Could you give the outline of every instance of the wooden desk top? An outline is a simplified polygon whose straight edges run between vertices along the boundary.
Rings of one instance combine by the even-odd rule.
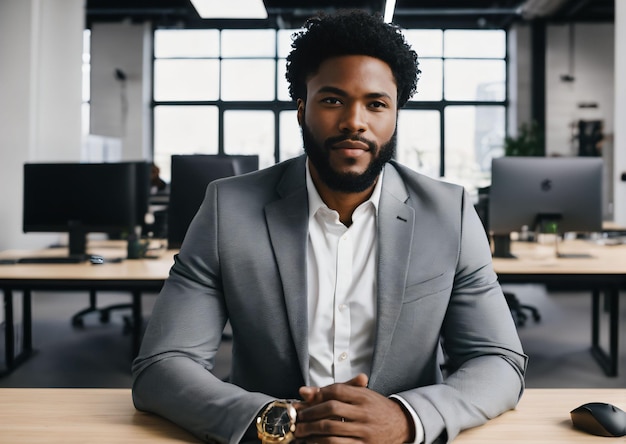
[[[604,275],[619,275],[626,276],[626,244],[613,246],[599,245],[589,241],[576,240],[562,242],[559,247],[560,253],[581,254],[589,254],[591,257],[577,258],[557,258],[554,244],[550,243],[544,244],[521,242],[512,242],[511,252],[517,257],[512,259],[502,258],[493,258],[494,269],[499,274],[547,274]]]
[[[136,411],[132,403],[130,389],[25,389],[0,389],[0,442],[16,444],[29,443],[58,443],[71,444],[98,443],[109,444],[118,443],[129,444],[154,442],[200,443],[193,436],[172,423],[156,416]]]
[[[148,442],[174,442],[197,443],[195,438],[175,425],[157,416],[136,411],[132,405],[130,389],[0,389],[0,441],[14,444],[31,443],[119,443],[130,444]],[[559,444],[596,443],[603,438],[587,434],[574,429],[571,423],[569,412],[580,405],[594,401],[611,403],[622,409],[626,409],[626,389],[527,389],[517,409],[506,413],[483,426],[462,432],[453,443],[457,444],[520,443],[555,443]]]
[[[73,264],[10,264],[0,265],[0,281],[23,280],[35,281],[40,280],[83,280],[152,281],[165,280],[173,263],[174,250],[162,250],[157,258],[124,260],[120,262],[112,262],[95,265],[88,262]],[[7,250],[0,253],[0,258],[18,258],[30,256],[62,256],[67,255],[67,250],[62,248],[55,248],[42,250]],[[106,259],[125,258],[127,254],[125,244],[113,243],[102,245],[98,245],[94,248],[89,248],[89,254],[100,254]]]
[[[569,412],[580,405],[590,402],[607,402],[626,411],[626,389],[527,389],[515,411],[508,412],[480,427],[463,431],[453,444],[475,444],[504,443],[511,444],[548,443],[567,444],[584,443],[613,442],[611,439],[590,435],[573,428]],[[624,442],[624,438],[618,438],[617,442]]]

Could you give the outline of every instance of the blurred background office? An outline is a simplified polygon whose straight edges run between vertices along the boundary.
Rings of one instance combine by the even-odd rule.
[[[42,247],[56,241],[54,235],[22,234],[22,166],[25,162],[154,160],[164,181],[170,180],[170,160],[172,154],[258,154],[261,168],[301,153],[301,143],[293,103],[289,100],[284,79],[284,59],[289,50],[290,36],[310,14],[340,5],[384,12],[385,0],[311,1],[265,0],[266,19],[202,19],[189,0],[148,1],[48,0],[0,0],[0,123],[0,175],[5,186],[0,196],[0,249]],[[399,115],[398,158],[421,172],[465,185],[472,192],[489,184],[491,159],[504,155],[506,138],[517,138],[522,127],[536,126],[542,136],[541,149],[546,156],[574,156],[591,153],[605,158],[604,218],[626,226],[626,182],[621,180],[626,167],[626,131],[617,122],[626,120],[626,3],[612,0],[514,0],[420,1],[398,0],[393,11],[393,21],[401,25],[420,56],[422,76],[416,96]]]
[[[23,233],[23,177],[25,163],[70,162],[153,162],[159,169],[151,199],[164,204],[155,215],[166,212],[176,159],[189,154],[255,156],[260,169],[301,153],[301,137],[283,73],[291,35],[317,10],[333,10],[340,5],[384,13],[405,29],[406,37],[419,54],[422,73],[417,95],[399,112],[397,159],[423,173],[465,185],[475,198],[491,184],[491,160],[505,155],[533,154],[550,157],[597,157],[603,159],[602,219],[626,227],[626,129],[620,123],[626,121],[626,2],[619,0],[281,0],[263,0],[261,18],[202,18],[190,0],[0,0],[0,217],[0,250],[39,248],[68,241],[58,233]],[[87,317],[85,329],[78,329],[68,319],[86,300],[73,294],[34,292],[34,346],[42,351],[0,383],[4,386],[129,386],[129,338],[119,334],[119,316],[106,325]],[[528,381],[531,387],[624,387],[624,375],[608,379],[588,355],[589,319],[588,292],[534,285],[509,285],[507,289],[525,303],[540,307],[542,322],[529,321],[519,332],[531,360]],[[234,7],[230,13],[253,12],[253,7],[241,7],[241,0],[211,2]],[[218,361],[218,374],[228,374],[228,342]],[[105,294],[105,302],[128,303],[128,294]],[[146,295],[143,314],[148,318],[155,295]],[[620,370],[624,367],[626,341],[620,341]]]

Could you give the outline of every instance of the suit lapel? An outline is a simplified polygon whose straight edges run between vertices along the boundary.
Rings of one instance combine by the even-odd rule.
[[[380,201],[378,217],[378,248],[379,252],[378,267],[377,325],[373,358],[369,384],[373,388],[392,340],[401,309],[411,250],[415,214],[414,209],[405,204],[408,196],[403,180],[393,166],[387,164],[383,177],[383,186]]]
[[[282,283],[285,301],[289,322],[289,329],[293,338],[296,351],[304,380],[308,382],[308,322],[307,317],[306,260],[308,225],[308,200],[305,182],[305,171],[304,162],[306,158],[302,156],[291,165],[286,171],[277,187],[277,191],[282,198],[268,204],[265,208],[266,220]]]

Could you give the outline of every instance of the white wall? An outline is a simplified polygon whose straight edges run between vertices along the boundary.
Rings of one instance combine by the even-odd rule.
[[[550,25],[547,30],[546,69],[546,155],[578,155],[577,147],[572,140],[573,130],[579,120],[602,120],[604,124],[604,133],[610,137],[614,134],[614,26],[610,24],[574,24],[573,28],[574,34],[572,60],[570,60],[570,25]],[[561,80],[561,76],[571,74],[575,80],[569,82]],[[597,108],[581,108],[580,104],[596,103]],[[573,65],[570,73],[571,61]]]
[[[24,162],[65,161],[79,161],[81,142],[81,91],[82,37],[84,26],[84,0],[0,0],[0,175],[4,189],[0,193],[0,250],[21,247],[39,247],[50,242],[50,235],[24,235],[21,228],[22,214],[22,172]]]
[[[152,33],[150,24],[110,23],[101,23],[92,25],[91,36],[91,83],[90,134],[122,139],[122,160],[142,160],[151,158],[151,117],[150,102],[152,95],[151,86],[152,72]],[[115,69],[123,71],[126,76],[125,82],[115,78]]]
[[[614,121],[616,122],[614,134],[614,211],[614,219],[616,223],[622,226],[626,226],[626,182],[621,180],[621,175],[626,173],[626,2],[619,0],[615,0],[615,7],[616,11],[615,16],[615,86],[614,95],[615,106]]]
[[[604,139],[602,146],[604,163],[603,214],[605,220],[613,220],[614,203],[613,170],[614,96],[614,43],[615,26],[611,24],[579,24],[570,25],[553,25],[548,27],[547,34],[546,69],[546,155],[578,156],[577,132],[577,123],[581,120],[599,120],[603,122]],[[565,75],[569,75],[574,79],[566,82],[561,78]],[[591,109],[580,105],[595,105]]]

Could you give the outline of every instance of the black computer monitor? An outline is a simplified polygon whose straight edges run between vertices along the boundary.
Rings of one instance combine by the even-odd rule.
[[[86,235],[92,232],[115,233],[123,232],[131,233],[135,226],[141,225],[148,208],[148,202],[150,187],[150,162],[123,162],[119,163],[28,163],[24,165],[23,232],[69,232],[69,256],[86,256]]]
[[[601,158],[591,157],[501,157],[492,160],[492,182],[489,193],[488,227],[493,236],[494,244],[494,257],[510,257],[509,245],[511,232],[521,232],[523,225],[534,231],[549,225],[558,233],[573,232],[597,232],[602,230],[603,162]]]
[[[208,155],[195,154],[191,155],[171,155],[171,170],[170,191],[167,222],[168,242],[168,248],[173,249],[180,248],[188,227],[203,201],[208,184],[214,180],[225,177],[243,174],[257,170],[259,165],[259,157],[255,155]]]

